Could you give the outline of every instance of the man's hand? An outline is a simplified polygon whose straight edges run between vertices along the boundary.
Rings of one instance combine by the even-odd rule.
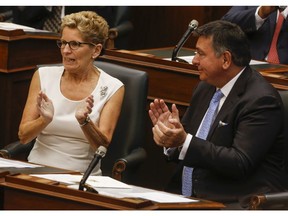
[[[168,148],[171,147],[176,147],[181,146],[184,142],[186,138],[187,134],[184,129],[180,121],[179,115],[179,111],[174,103],[171,108],[172,112],[170,112],[167,106],[164,102],[165,101],[161,100],[155,99],[153,103],[150,104],[150,108],[149,113],[151,119],[154,126],[152,129],[153,134],[153,138],[157,145]]]
[[[168,120],[171,116],[172,114],[168,108],[168,107],[164,101],[163,99],[155,99],[154,102],[151,102],[150,105],[149,115],[153,125],[156,125],[159,120],[164,123],[167,127],[172,127],[174,126],[170,124]]]

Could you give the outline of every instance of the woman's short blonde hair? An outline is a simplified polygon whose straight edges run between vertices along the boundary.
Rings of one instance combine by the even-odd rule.
[[[60,29],[61,34],[62,32],[65,27],[78,29],[81,33],[85,41],[94,43],[95,44],[100,44],[104,45],[108,37],[108,33],[109,27],[107,21],[102,17],[96,13],[92,11],[82,11],[80,12],[74,13],[67,15],[62,18],[61,31]]]

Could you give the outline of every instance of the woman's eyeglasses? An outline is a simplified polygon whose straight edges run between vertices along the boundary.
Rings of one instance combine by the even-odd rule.
[[[67,44],[68,44],[70,49],[75,50],[77,50],[82,44],[93,45],[91,46],[96,46],[96,44],[88,42],[71,41],[67,42],[69,41],[61,40],[57,40],[56,42],[58,47],[62,49],[64,49]]]

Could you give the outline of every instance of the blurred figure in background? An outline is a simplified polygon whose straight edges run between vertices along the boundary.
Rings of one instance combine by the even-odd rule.
[[[0,22],[12,22],[12,15],[13,17],[12,7],[8,6],[0,6]]]
[[[45,29],[45,22],[52,16],[52,8],[54,7],[44,6],[5,6],[1,7],[0,8],[0,21],[3,22],[9,22],[34,28],[39,29]],[[56,28],[59,29],[61,22],[60,18]]]
[[[250,42],[251,51],[252,59],[259,60],[265,60],[271,63],[275,63],[288,64],[288,22],[287,20],[288,8],[285,6],[234,6],[221,18],[224,20],[232,22],[238,24],[246,34]]]
[[[46,19],[49,14],[49,12],[45,6],[15,6],[17,7],[13,7],[13,23],[27,26],[32,27],[38,29],[43,29],[43,26]]]
[[[62,17],[69,14],[82,11],[94,11],[105,19],[110,27],[109,32],[109,39],[105,47],[112,47],[118,49],[129,49],[130,47],[129,41],[130,43],[131,34],[134,28],[131,19],[131,7],[125,6],[14,6],[10,7],[2,7],[0,11],[0,22],[2,18],[2,20],[6,22],[13,22],[13,23],[54,32],[59,32]]]
[[[81,11],[87,11],[87,10],[96,12],[96,13],[105,18],[108,23],[110,27],[109,32],[109,38],[114,38],[115,42],[114,47],[117,49],[129,49],[129,43],[132,31],[133,31],[133,24],[131,21],[131,7],[125,6],[65,6],[65,14],[68,14]]]

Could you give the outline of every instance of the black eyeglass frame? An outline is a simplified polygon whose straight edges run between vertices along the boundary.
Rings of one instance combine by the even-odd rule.
[[[68,45],[71,50],[75,50],[79,49],[79,48],[82,44],[93,45],[91,46],[96,46],[96,44],[90,42],[86,42],[72,41],[68,41],[70,42],[63,40],[57,40],[56,42],[57,46],[61,49],[64,49],[67,44],[68,44]],[[74,47],[74,48],[71,47],[71,43],[75,43],[75,46],[77,43],[77,48]]]

